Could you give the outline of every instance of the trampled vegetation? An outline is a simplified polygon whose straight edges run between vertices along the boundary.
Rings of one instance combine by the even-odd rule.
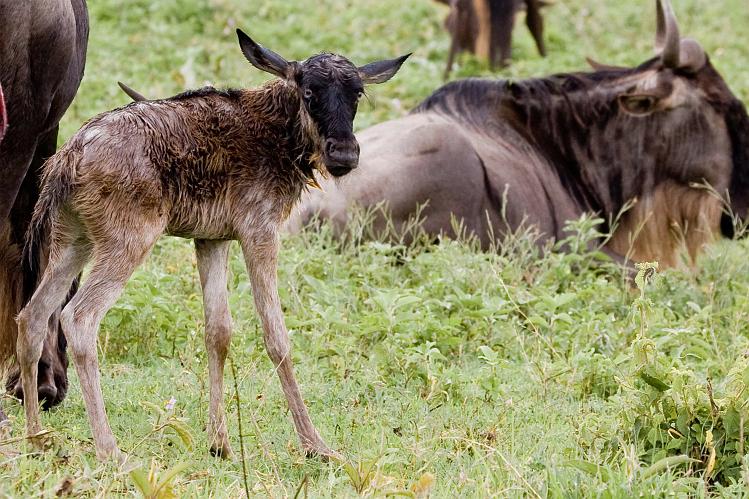
[[[112,427],[133,465],[125,470],[97,463],[75,374],[67,401],[42,417],[55,446],[40,457],[24,456],[22,406],[4,399],[16,439],[0,437],[0,496],[145,494],[154,497],[240,497],[248,487],[250,494],[276,496],[431,495],[435,497],[532,496],[743,495],[749,472],[745,435],[749,413],[749,241],[721,241],[708,248],[696,271],[659,271],[634,290],[604,257],[582,250],[596,233],[590,218],[569,225],[568,254],[539,251],[530,232],[512,236],[498,252],[481,253],[467,240],[405,246],[360,240],[365,227],[354,227],[344,242],[335,241],[328,227],[284,238],[279,277],[298,377],[313,418],[327,441],[345,455],[346,462],[322,463],[302,456],[271,361],[267,359],[238,247],[231,256],[231,303],[235,327],[226,394],[231,443],[239,451],[241,418],[245,465],[211,458],[205,433],[208,390],[199,282],[191,242],[165,237],[102,324],[100,343],[103,388]],[[428,0],[311,0],[244,2],[229,0],[98,0],[90,2],[92,32],[86,78],[63,126],[67,137],[92,115],[128,102],[115,83],[119,78],[148,96],[164,96],[209,82],[217,86],[251,85],[266,78],[243,61],[233,31],[238,26],[291,59],[322,50],[338,51],[361,63],[414,50],[415,54],[392,82],[375,89],[356,120],[360,128],[404,114],[439,85],[449,40],[440,26],[445,9]],[[651,56],[655,6],[648,0],[627,2],[572,0],[557,2],[546,10],[549,59],[539,59],[525,29],[516,29],[514,65],[497,76],[517,78],[583,69],[586,54],[613,64],[636,64]],[[749,97],[746,4],[740,1],[673,0],[683,32],[700,40],[733,90],[745,100]],[[490,75],[480,63],[463,56],[454,77]]]

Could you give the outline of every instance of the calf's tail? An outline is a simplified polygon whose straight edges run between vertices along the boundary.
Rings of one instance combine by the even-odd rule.
[[[78,154],[68,148],[64,148],[44,163],[41,184],[41,189],[26,236],[23,254],[24,261],[27,265],[38,266],[42,248],[50,235],[54,224],[59,217],[60,211],[65,202],[69,199],[74,185]]]

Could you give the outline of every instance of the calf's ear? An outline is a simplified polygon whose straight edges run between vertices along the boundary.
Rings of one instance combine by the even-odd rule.
[[[386,60],[370,63],[359,68],[358,71],[361,79],[364,84],[376,84],[386,82],[395,75],[405,60],[411,55],[410,53],[395,59]]]
[[[237,29],[237,33],[241,50],[247,59],[252,65],[261,70],[267,72],[285,79],[290,79],[290,69],[292,65],[277,53],[263,47],[252,40],[249,36],[239,29]]]

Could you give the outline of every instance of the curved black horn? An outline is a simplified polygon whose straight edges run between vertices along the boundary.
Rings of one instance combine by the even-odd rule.
[[[656,44],[656,50],[660,53],[663,64],[665,67],[674,69],[679,67],[680,46],[680,38],[678,26],[673,10],[669,0],[657,0],[657,21]]]

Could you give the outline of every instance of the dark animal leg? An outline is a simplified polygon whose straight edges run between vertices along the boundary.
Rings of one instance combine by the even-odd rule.
[[[444,80],[448,80],[451,72],[455,57],[459,49],[458,44],[457,36],[452,34],[451,39],[451,44],[446,67],[443,77]]]
[[[542,57],[546,57],[546,51],[543,36],[543,17],[540,9],[542,5],[539,0],[525,0],[527,8],[526,17],[526,24],[534,39],[538,49],[539,53]]]
[[[33,160],[37,144],[36,135],[32,138],[19,136],[15,136],[29,133],[9,127],[7,135],[0,145],[0,176],[3,180],[0,184],[0,229],[11,221],[10,215]]]
[[[495,0],[490,3],[491,9],[491,30],[490,53],[489,63],[492,70],[496,69],[497,63],[501,67],[509,66],[512,55],[512,32],[514,27],[515,13],[515,4],[514,0]]]
[[[43,408],[47,409],[60,403],[64,398],[68,389],[66,340],[59,324],[59,307],[50,319],[48,335],[45,340],[38,368],[38,392]],[[43,162],[55,153],[58,130],[57,126],[41,138],[37,146],[32,164],[17,197],[11,215],[14,242],[17,246],[20,253],[35,201],[38,197],[39,176]],[[21,262],[22,271],[18,276],[19,281],[23,278],[23,287],[22,304],[26,303],[33,293],[47,262],[47,249],[45,244],[41,254],[35,254]],[[6,390],[23,401],[24,396],[18,367],[14,366],[7,381]],[[69,294],[70,298],[77,288],[77,278]],[[22,307],[18,304],[16,312]]]

